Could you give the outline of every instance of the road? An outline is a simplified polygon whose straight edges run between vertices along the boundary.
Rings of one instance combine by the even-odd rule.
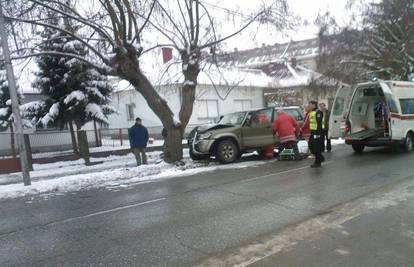
[[[193,266],[197,265],[206,266],[232,265],[231,261],[226,261],[229,255],[238,256],[239,264],[252,258],[242,248],[279,234],[293,226],[311,222],[316,218],[325,218],[338,208],[341,214],[342,205],[350,205],[356,201],[381,192],[399,184],[414,181],[414,154],[395,153],[385,149],[370,149],[362,155],[355,155],[348,146],[337,146],[334,151],[326,156],[327,161],[322,169],[309,169],[310,159],[299,162],[273,162],[248,169],[234,170],[223,170],[191,176],[168,179],[139,184],[117,191],[97,189],[50,197],[46,200],[40,197],[27,204],[27,198],[9,200],[0,202],[0,266]],[[285,266],[299,266],[280,257],[271,250],[249,263],[253,266],[274,266],[273,261]],[[306,251],[306,245],[296,241],[288,246],[303,245],[300,249],[309,253],[315,244],[309,243]],[[255,256],[261,255],[260,247],[255,247]],[[316,242],[323,248],[323,241],[320,237]],[[294,249],[291,255],[286,254],[287,259],[296,255]],[[409,253],[413,256],[414,248],[410,246]],[[362,223],[362,229],[371,227]],[[363,266],[358,264],[350,266]],[[329,247],[327,242],[324,247]]]

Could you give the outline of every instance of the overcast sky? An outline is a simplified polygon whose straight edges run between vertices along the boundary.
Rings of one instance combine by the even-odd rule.
[[[296,29],[282,33],[278,32],[274,28],[270,29],[262,25],[257,33],[257,25],[250,28],[238,38],[234,38],[228,41],[226,45],[227,49],[232,49],[236,47],[240,49],[246,49],[260,46],[264,43],[269,45],[278,42],[287,42],[290,40],[301,40],[315,37],[318,32],[318,28],[314,24],[315,21],[319,13],[324,14],[327,10],[333,15],[340,24],[345,24],[349,21],[350,11],[346,9],[347,0],[288,0],[289,5],[291,12],[300,17],[303,22],[307,21],[309,26],[301,26]],[[249,14],[262,3],[262,1],[248,0],[229,0],[225,1],[213,0],[203,0],[220,6],[224,6],[229,9],[240,8],[243,13]],[[271,0],[263,0],[266,2],[271,2]]]

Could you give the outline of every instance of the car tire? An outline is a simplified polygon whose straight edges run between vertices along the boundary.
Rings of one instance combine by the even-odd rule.
[[[230,140],[221,140],[217,145],[215,149],[215,155],[217,160],[222,163],[225,164],[231,163],[235,161],[239,158],[240,154],[239,149],[237,145],[234,141]]]
[[[264,158],[266,155],[266,150],[264,149],[259,149],[258,151],[257,149],[257,154],[258,154],[260,158]]]
[[[412,132],[408,133],[404,141],[404,145],[403,146],[404,152],[409,153],[413,151],[413,147],[414,137],[412,133],[410,133]]]
[[[361,154],[363,151],[365,147],[364,145],[354,144],[353,143],[352,147],[355,153]]]
[[[189,154],[191,159],[194,161],[206,160],[210,158],[210,155],[198,155],[193,152],[192,149],[190,149]]]

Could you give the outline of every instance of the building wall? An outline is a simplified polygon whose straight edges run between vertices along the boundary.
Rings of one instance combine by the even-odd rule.
[[[210,122],[217,118],[220,115],[245,109],[254,108],[260,108],[264,106],[263,93],[263,88],[241,87],[229,88],[217,85],[215,89],[212,85],[200,85],[197,87],[196,100],[192,116],[189,123],[189,127]],[[162,123],[149,107],[143,97],[136,90],[126,90],[113,93],[112,104],[116,109],[117,113],[110,116],[110,123],[109,128],[130,128],[134,123],[135,117],[139,117],[143,120],[143,124],[148,127],[151,133],[157,133],[161,131],[162,127]],[[175,87],[161,87],[158,92],[168,103],[175,114],[178,114],[180,107],[180,97],[179,90]],[[128,105],[135,105],[133,116],[128,116]]]

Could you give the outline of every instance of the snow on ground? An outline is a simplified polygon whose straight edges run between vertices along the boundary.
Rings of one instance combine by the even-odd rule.
[[[343,139],[331,139],[331,145],[340,145],[345,144],[345,140]]]
[[[17,179],[18,184],[0,185],[0,200],[10,198],[14,198],[42,194],[59,194],[94,188],[106,187],[107,189],[111,189],[130,186],[134,184],[157,179],[163,179],[193,175],[200,173],[226,169],[237,169],[250,167],[259,165],[269,162],[255,160],[227,165],[221,165],[215,162],[206,163],[194,162],[188,158],[188,151],[186,151],[184,160],[185,166],[178,166],[167,164],[163,162],[157,164],[160,152],[156,152],[148,153],[149,159],[149,164],[137,167],[133,155],[119,156],[112,156],[104,159],[102,164],[91,166],[85,166],[81,160],[65,162],[61,162],[50,164],[34,165],[34,170],[31,174],[32,180],[32,185],[26,187],[22,185],[20,175],[15,175],[13,179]],[[103,159],[100,158],[91,160],[97,162]]]
[[[237,169],[257,166],[270,162],[261,160],[253,160],[227,165],[221,165],[216,162],[194,162],[189,159],[188,152],[186,148],[184,158],[185,166],[179,166],[171,165],[160,161],[160,151],[147,153],[149,164],[137,167],[134,156],[131,153],[123,156],[111,156],[104,158],[91,158],[91,163],[100,163],[92,166],[85,166],[82,159],[73,161],[65,161],[47,164],[34,164],[34,169],[31,173],[32,185],[27,187],[22,185],[22,181],[21,174],[0,175],[0,200],[10,198],[14,198],[32,195],[45,194],[59,194],[94,188],[105,187],[110,190],[130,186],[137,183],[141,183],[158,179],[162,179],[186,176],[207,172],[226,169]],[[344,140],[332,140],[332,145],[339,145],[344,143]],[[247,154],[244,156],[251,156],[251,154]]]

